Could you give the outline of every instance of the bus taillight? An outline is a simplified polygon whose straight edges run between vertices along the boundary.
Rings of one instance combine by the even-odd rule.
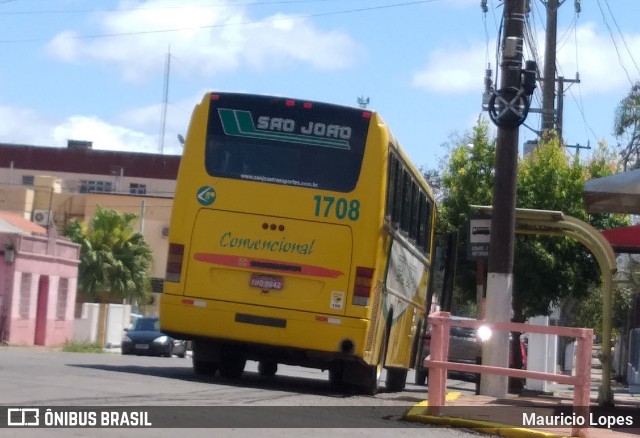
[[[372,283],[374,272],[374,268],[357,267],[352,301],[353,305],[365,306],[369,304],[369,301],[372,290]]]
[[[180,282],[181,276],[181,271],[183,262],[184,252],[184,245],[180,244],[170,243],[169,246],[168,256],[166,270],[165,280],[173,282]]]

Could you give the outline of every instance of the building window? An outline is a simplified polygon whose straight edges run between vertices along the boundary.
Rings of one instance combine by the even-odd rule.
[[[68,278],[60,278],[59,282],[56,315],[56,320],[61,321],[66,320],[66,314],[68,298]]]
[[[19,306],[19,313],[20,319],[29,319],[29,318],[31,291],[32,273],[22,273]]]
[[[130,183],[129,191],[131,193],[129,194],[142,195],[146,194],[146,184],[132,183]]]
[[[22,185],[29,186],[34,186],[34,179],[35,179],[33,175],[23,175],[22,178]]]
[[[110,181],[83,180],[82,180],[80,180],[80,185],[79,189],[80,193],[109,193],[113,192],[113,183]]]

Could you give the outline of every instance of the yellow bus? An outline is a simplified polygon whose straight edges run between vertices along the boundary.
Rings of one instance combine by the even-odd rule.
[[[328,370],[330,383],[337,388],[353,386],[374,395],[381,385],[381,369],[386,368],[386,390],[403,390],[408,369],[415,367],[420,330],[424,320],[433,242],[435,208],[432,192],[420,173],[411,164],[378,114],[369,110],[303,100],[247,94],[211,92],[195,107],[184,145],[169,230],[169,254],[160,310],[161,331],[192,342],[194,371],[199,374],[219,374],[230,379],[241,377],[247,360],[257,361],[260,375],[274,376],[280,363]]]

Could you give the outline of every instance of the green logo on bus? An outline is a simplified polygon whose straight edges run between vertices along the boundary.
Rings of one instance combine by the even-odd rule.
[[[216,197],[216,193],[214,188],[210,186],[202,186],[197,192],[197,199],[200,204],[204,206],[209,206],[215,201]]]
[[[310,123],[305,127],[296,127],[295,121],[288,119],[277,119],[278,123],[271,123],[267,120],[259,120],[259,128],[264,125],[266,129],[256,129],[251,112],[247,111],[219,108],[218,111],[223,129],[226,135],[303,144],[347,150],[351,149],[347,139],[351,137],[351,128],[335,125],[327,125],[320,123]]]

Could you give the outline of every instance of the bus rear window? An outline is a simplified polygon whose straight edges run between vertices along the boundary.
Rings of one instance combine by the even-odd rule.
[[[278,98],[225,93],[216,95],[216,99],[211,101],[206,142],[206,169],[211,176],[231,178],[259,182],[346,192],[352,191],[356,185],[360,174],[370,117],[370,113],[357,109],[332,105]]]

